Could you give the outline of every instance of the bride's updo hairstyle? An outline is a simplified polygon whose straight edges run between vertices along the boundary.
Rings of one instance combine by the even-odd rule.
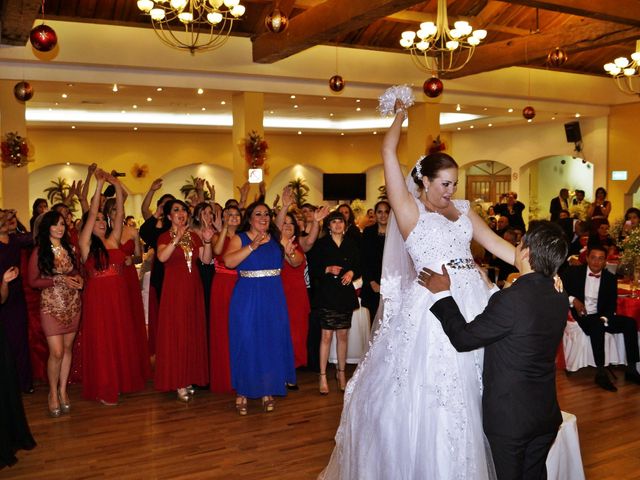
[[[454,168],[458,169],[458,165],[454,159],[448,154],[441,152],[437,152],[422,157],[417,161],[415,167],[412,169],[411,174],[412,178],[419,188],[424,188],[422,181],[422,177],[427,177],[431,182],[437,177],[439,170]]]

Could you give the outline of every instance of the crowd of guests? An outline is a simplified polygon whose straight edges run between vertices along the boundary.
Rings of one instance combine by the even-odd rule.
[[[173,391],[180,402],[189,402],[199,389],[236,395],[236,409],[239,415],[247,415],[249,399],[259,399],[265,413],[275,410],[274,397],[298,389],[295,369],[305,367],[319,374],[319,393],[328,395],[327,368],[329,349],[334,333],[337,341],[336,387],[343,392],[346,384],[347,335],[354,310],[360,307],[359,294],[372,319],[378,309],[382,255],[390,206],[381,200],[363,220],[364,234],[347,203],[330,212],[328,206],[296,205],[290,187],[286,187],[273,206],[264,202],[264,187],[253,203],[248,204],[249,184],[242,186],[240,200],[228,199],[223,206],[215,201],[215,188],[202,179],[196,179],[194,196],[185,202],[168,193],[161,196],[151,211],[154,194],[163,187],[160,179],[153,182],[142,204],[143,222],[138,230],[133,217],[124,217],[126,192],[115,172],[106,172],[92,164],[84,182],[74,182],[65,201],[50,207],[45,199],[35,200],[28,229],[20,223],[14,211],[0,210],[0,275],[3,293],[0,320],[2,347],[16,379],[16,394],[33,392],[34,377],[48,381],[48,414],[54,418],[71,412],[67,384],[81,382],[83,397],[111,407],[123,400],[120,394],[141,391],[152,378],[156,391]],[[150,265],[148,299],[143,299],[139,270],[142,259],[142,272]],[[363,288],[356,291],[352,281],[363,278]],[[14,449],[36,445],[28,438]],[[88,187],[92,178],[96,188],[89,200]],[[79,204],[83,212],[73,212],[70,206]]]

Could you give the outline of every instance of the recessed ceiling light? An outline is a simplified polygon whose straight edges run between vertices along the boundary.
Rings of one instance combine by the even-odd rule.
[[[344,132],[341,132],[340,135],[343,136],[344,136]]]
[[[373,135],[377,135],[377,131],[375,131],[374,130]]]
[[[297,109],[298,107],[297,103],[296,105],[293,106],[294,109]]]
[[[291,100],[292,99],[295,99],[296,97],[296,95],[290,95]]]
[[[121,110],[122,115],[123,114],[127,112],[125,110]]]
[[[269,111],[270,114],[274,114],[274,111],[272,110]]]
[[[490,123],[489,122],[488,127],[492,127],[493,125],[494,124]]]
[[[204,92],[205,91],[201,88],[198,88],[197,90],[197,94],[202,95]]]
[[[70,127],[72,128],[70,129],[74,129],[77,127],[74,125]]]
[[[356,103],[360,103],[362,101],[360,99],[356,99]]]
[[[138,127],[134,127],[133,130],[136,131],[138,130]]]
[[[297,133],[298,135],[302,135],[302,131],[298,131]]]
[[[117,83],[114,83],[112,89],[113,92],[118,92],[119,88],[118,90],[118,86]]]
[[[461,127],[457,127],[457,130],[460,131],[461,129]]]
[[[72,87],[75,86],[71,83],[68,83],[67,85],[68,87]]]
[[[326,100],[328,98],[326,97],[322,97],[322,100]]]
[[[485,107],[484,106],[483,111],[487,111],[488,109],[489,108]]]
[[[48,109],[49,111],[53,111],[53,109],[51,108]]]
[[[222,105],[226,105],[226,100],[225,102],[224,100],[219,103]]]
[[[514,109],[513,108],[509,108],[508,111],[508,113],[513,113]]]
[[[357,107],[356,110],[356,111],[360,112],[358,111],[361,111],[361,108],[359,107]]]
[[[473,129],[474,129],[474,125],[472,125],[468,128]]]
[[[70,162],[66,162],[66,165],[69,166],[70,164]]]
[[[551,120],[556,120],[556,119],[555,115],[554,117],[551,117]]]
[[[461,107],[460,104],[457,104],[455,110],[457,111],[461,111]]]
[[[162,87],[158,87],[157,89],[156,87],[156,91],[161,92],[163,91],[163,88]]]
[[[133,109],[137,109],[139,107],[135,104],[133,105],[132,106]]]
[[[532,123],[533,119],[527,119],[528,124],[529,123]]]
[[[580,118],[581,114],[580,116],[580,113],[576,112],[575,117],[576,118]]]
[[[152,100],[152,98],[151,97],[147,97],[146,101],[149,102],[153,101]]]
[[[206,107],[202,107],[201,110],[202,111],[206,111]]]
[[[332,117],[335,115],[332,113],[330,113],[329,116]]]
[[[55,102],[55,106],[58,106],[60,104],[57,102]]]
[[[64,92],[61,96],[61,97],[66,99],[67,97],[68,99],[68,95],[65,93]]]

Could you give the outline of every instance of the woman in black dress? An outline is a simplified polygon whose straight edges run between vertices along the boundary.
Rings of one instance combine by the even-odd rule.
[[[36,445],[31,433],[25,415],[13,358],[9,350],[4,330],[4,325],[0,321],[0,468],[14,465],[17,461],[15,454],[19,449],[32,450]],[[8,284],[18,277],[18,267],[12,266],[7,269],[2,276],[0,287],[0,303],[4,304],[9,294]]]
[[[376,203],[374,210],[376,223],[364,229],[362,237],[362,270],[363,284],[361,292],[361,300],[362,306],[366,307],[370,313],[370,320],[372,321],[377,311],[380,297],[380,283],[382,267],[382,262],[386,230],[390,212],[390,205],[385,199]]]
[[[337,341],[337,357],[338,361],[336,377],[343,392],[346,384],[345,370],[348,332],[351,326],[351,319],[353,312],[359,305],[352,281],[360,276],[360,255],[356,242],[345,233],[346,224],[343,215],[338,211],[334,211],[325,219],[325,227],[330,233],[317,241],[314,247],[313,263],[310,270],[315,285],[312,306],[320,322],[321,328],[319,390],[325,396],[329,391],[326,375],[326,369],[332,337],[335,330]]]

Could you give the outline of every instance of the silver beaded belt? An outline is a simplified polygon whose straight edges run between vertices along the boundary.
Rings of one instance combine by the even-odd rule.
[[[281,269],[268,269],[264,270],[244,271],[238,271],[240,276],[246,278],[253,278],[272,277],[279,276],[281,272]]]
[[[475,261],[471,258],[467,258],[463,259],[454,259],[449,261],[445,264],[447,268],[458,269],[473,269],[477,268]]]

